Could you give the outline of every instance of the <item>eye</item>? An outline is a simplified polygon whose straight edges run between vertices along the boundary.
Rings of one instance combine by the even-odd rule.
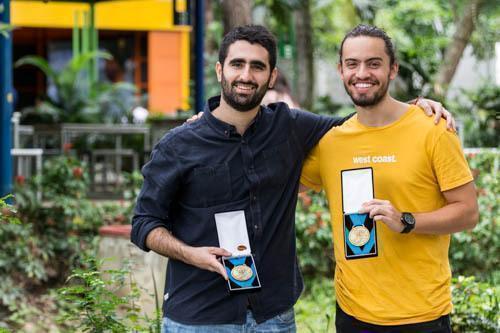
[[[243,65],[243,63],[241,62],[232,62],[231,65],[233,68],[241,68]]]
[[[346,62],[346,67],[350,69],[352,69],[356,68],[357,64],[356,62]]]
[[[378,62],[370,62],[369,65],[370,68],[379,68],[381,65],[381,63],[377,61]]]
[[[252,68],[255,70],[256,70],[260,71],[265,70],[265,66],[261,64],[252,64]]]

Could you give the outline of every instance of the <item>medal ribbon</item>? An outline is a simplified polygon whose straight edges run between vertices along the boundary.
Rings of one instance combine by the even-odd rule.
[[[363,251],[361,248],[350,243],[350,242],[347,236],[346,240],[347,244],[352,251],[355,255],[359,255],[368,254],[371,250],[375,243],[375,227],[370,232],[370,238],[368,242],[363,246]],[[368,214],[348,214],[354,226],[364,226],[364,222]],[[349,235],[349,230],[345,227],[345,235]]]

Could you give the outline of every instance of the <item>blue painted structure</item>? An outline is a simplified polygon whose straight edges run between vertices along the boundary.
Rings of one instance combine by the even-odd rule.
[[[4,196],[12,191],[12,161],[11,150],[12,146],[11,123],[11,117],[13,109],[12,74],[12,35],[9,31],[9,37],[0,36],[0,196]],[[10,24],[10,0],[0,0],[4,10],[0,14],[0,21],[6,24]]]
[[[205,103],[204,88],[204,24],[205,26],[204,17],[204,6],[205,8],[204,0],[196,0],[195,7],[195,18],[194,22],[195,36],[195,82],[195,109],[194,107],[195,114],[202,111]]]

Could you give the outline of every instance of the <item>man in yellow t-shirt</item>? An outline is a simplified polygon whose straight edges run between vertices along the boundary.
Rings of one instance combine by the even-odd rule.
[[[341,45],[339,69],[345,88],[356,106],[357,114],[340,126],[329,131],[311,153],[304,166],[301,183],[316,190],[324,189],[330,206],[336,263],[335,280],[337,303],[336,327],[338,333],[385,332],[451,333],[449,314],[452,308],[450,289],[451,273],[448,260],[448,252],[451,233],[471,228],[478,222],[477,200],[472,176],[464,157],[456,134],[446,130],[443,123],[434,126],[417,107],[397,101],[388,94],[389,83],[397,76],[398,67],[390,38],[381,30],[375,27],[360,25],[347,34]]]

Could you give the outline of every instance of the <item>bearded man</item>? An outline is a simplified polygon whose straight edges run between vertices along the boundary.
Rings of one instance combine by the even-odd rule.
[[[216,71],[222,96],[210,98],[200,119],[169,131],[154,148],[150,161],[143,167],[144,183],[136,205],[132,231],[132,241],[144,251],[152,250],[169,258],[163,307],[163,332],[295,332],[294,305],[304,288],[296,256],[295,231],[295,210],[302,163],[309,151],[332,126],[340,125],[344,119],[319,116],[312,113],[291,109],[284,103],[275,103],[267,107],[261,106],[262,99],[268,88],[274,85],[276,77],[276,42],[274,36],[263,26],[247,26],[234,29],[225,36],[221,45]],[[249,279],[248,266],[240,265],[241,271],[228,271],[218,259],[233,254],[221,247],[216,214],[242,212],[245,228],[261,287],[257,292],[235,294],[228,291],[228,278]]]

